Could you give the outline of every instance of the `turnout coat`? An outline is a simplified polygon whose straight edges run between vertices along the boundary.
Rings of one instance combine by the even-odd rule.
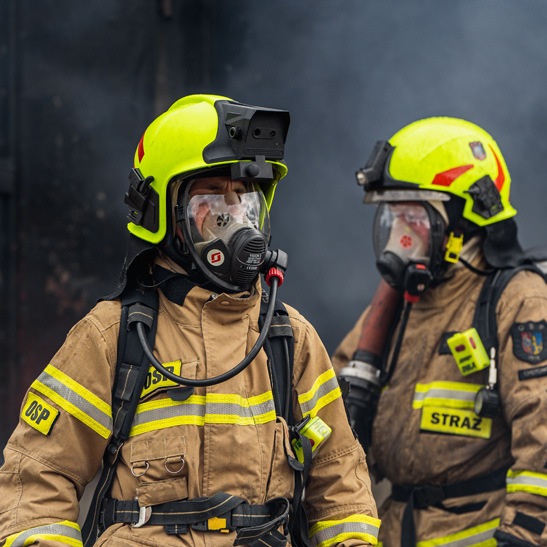
[[[471,328],[477,300],[485,278],[461,267],[446,282],[425,292],[411,310],[395,370],[381,394],[374,423],[369,459],[372,474],[379,480],[386,477],[391,483],[408,491],[411,486],[452,484],[464,480],[479,485],[478,479],[492,473],[503,479],[495,491],[435,500],[427,507],[413,509],[417,544],[421,547],[441,545],[445,547],[495,546],[494,532],[514,546],[547,546],[547,337],[547,285],[539,275],[528,271],[519,272],[509,283],[498,302],[497,315],[499,347],[498,380],[501,408],[493,419],[476,416],[473,409],[476,392],[488,383],[488,368],[463,377],[446,343],[447,336]],[[384,547],[400,546],[402,522],[407,502],[391,495],[379,510],[382,523],[380,539]],[[367,309],[336,350],[332,361],[337,372],[350,360],[357,346],[366,314]]]
[[[248,368],[228,381],[209,387],[198,387],[185,402],[170,397],[170,391],[180,387],[150,368],[128,440],[122,447],[111,494],[118,500],[138,500],[139,507],[153,507],[157,504],[213,496],[219,492],[241,497],[249,503],[260,505],[280,496],[292,501],[295,477],[286,457],[293,454],[285,420],[276,416],[266,354],[262,349]],[[40,546],[81,545],[78,500],[99,468],[112,431],[112,391],[115,374],[120,316],[120,300],[102,301],[70,331],[62,347],[29,389],[22,404],[21,418],[4,451],[5,462],[0,471],[0,545],[17,546],[34,544]],[[364,453],[351,431],[333,368],[322,343],[310,323],[293,308],[287,307],[294,335],[294,355],[292,401],[295,420],[318,415],[333,431],[313,460],[305,497],[312,546],[342,545],[349,547],[375,543],[379,526]],[[173,303],[160,291],[154,355],[180,376],[200,379],[216,376],[232,369],[249,351],[259,337],[260,281],[249,294],[218,294],[194,285],[181,303]],[[128,523],[116,523],[106,529],[96,544],[111,547],[134,545],[166,547],[185,545],[214,547],[232,545],[236,532],[189,530],[172,536],[160,525],[145,525],[136,529]]]

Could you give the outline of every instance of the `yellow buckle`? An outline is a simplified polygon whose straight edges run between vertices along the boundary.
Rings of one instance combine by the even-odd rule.
[[[217,517],[213,517],[209,519],[208,520],[208,530],[214,530],[219,531],[223,533],[229,533],[230,530],[226,528],[226,519],[222,519]]]
[[[458,236],[451,232],[448,240],[446,246],[446,250],[444,258],[446,262],[456,263],[458,262],[459,256],[463,246],[463,233]]]

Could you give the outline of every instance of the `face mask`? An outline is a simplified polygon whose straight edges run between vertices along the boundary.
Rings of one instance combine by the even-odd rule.
[[[382,276],[390,285],[398,290],[405,290],[405,276],[409,264],[419,264],[426,267],[430,267],[432,259],[442,242],[437,234],[444,232],[444,223],[438,213],[424,202],[386,202],[379,205],[375,219],[373,234],[375,252],[377,259],[377,266]],[[432,222],[436,224],[432,231]]]
[[[235,183],[227,193],[198,193],[192,196],[192,183],[186,190],[185,194],[187,203],[183,231],[184,236],[198,269],[205,269],[215,277],[241,289],[248,289],[254,282],[259,274],[264,261],[269,240],[269,217],[264,197],[261,191],[255,190],[251,183]]]

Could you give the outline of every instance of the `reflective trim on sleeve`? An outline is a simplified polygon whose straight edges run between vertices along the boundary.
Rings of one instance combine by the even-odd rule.
[[[438,406],[446,408],[458,408],[463,409],[467,408],[474,409],[474,401],[476,394],[484,385],[472,384],[456,382],[449,382],[439,381],[426,384],[416,384],[415,392],[413,402],[413,409],[419,409],[425,406]]]
[[[49,364],[39,377],[33,383],[31,387],[49,398],[70,414],[104,438],[108,438],[113,428],[111,407],[90,391],[53,366]]]
[[[337,398],[341,397],[340,388],[334,371],[332,368],[319,376],[314,383],[311,390],[305,393],[301,394],[298,398],[302,413],[304,417],[309,414],[311,417],[315,417],[319,410]]]
[[[208,394],[204,396],[193,395],[184,401],[173,401],[168,398],[145,402],[138,405],[136,413],[129,436],[135,436],[146,432],[187,424],[201,426],[212,423],[222,424],[253,425],[276,421],[275,406],[272,391],[260,395],[246,399],[236,394]]]
[[[509,470],[507,474],[507,492],[526,492],[547,497],[547,475],[534,472],[524,471],[517,471]]]
[[[312,547],[328,547],[331,545],[341,543],[349,539],[356,539],[372,545],[377,545],[378,541],[378,536],[381,520],[362,514],[356,514],[341,520],[321,521],[312,526],[309,531],[309,535]]]
[[[78,524],[70,521],[65,521],[59,523],[41,526],[27,530],[26,531],[8,536],[3,547],[26,547],[40,540],[45,541],[52,541],[61,543],[75,547],[83,547],[80,528]]]
[[[499,524],[499,518],[477,526],[470,528],[466,530],[430,540],[417,542],[415,547],[496,547],[497,543],[493,536]]]

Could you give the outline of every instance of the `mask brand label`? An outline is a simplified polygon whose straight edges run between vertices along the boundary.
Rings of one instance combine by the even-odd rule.
[[[59,415],[59,411],[54,407],[32,392],[29,392],[21,414],[21,418],[32,427],[48,437],[55,422]]]
[[[491,435],[492,419],[479,417],[473,410],[424,406],[422,411],[420,427],[422,431],[430,431],[455,435],[475,437],[488,439]]]
[[[167,378],[152,366],[151,366],[147,376],[143,390],[140,397],[142,398],[157,390],[180,385],[175,382]],[[181,371],[182,365],[180,360],[173,362],[164,364],[164,366],[168,371],[181,377]]]
[[[210,264],[215,266],[219,266],[223,264],[225,259],[224,255],[221,250],[215,249],[211,249],[207,254],[207,260]]]

